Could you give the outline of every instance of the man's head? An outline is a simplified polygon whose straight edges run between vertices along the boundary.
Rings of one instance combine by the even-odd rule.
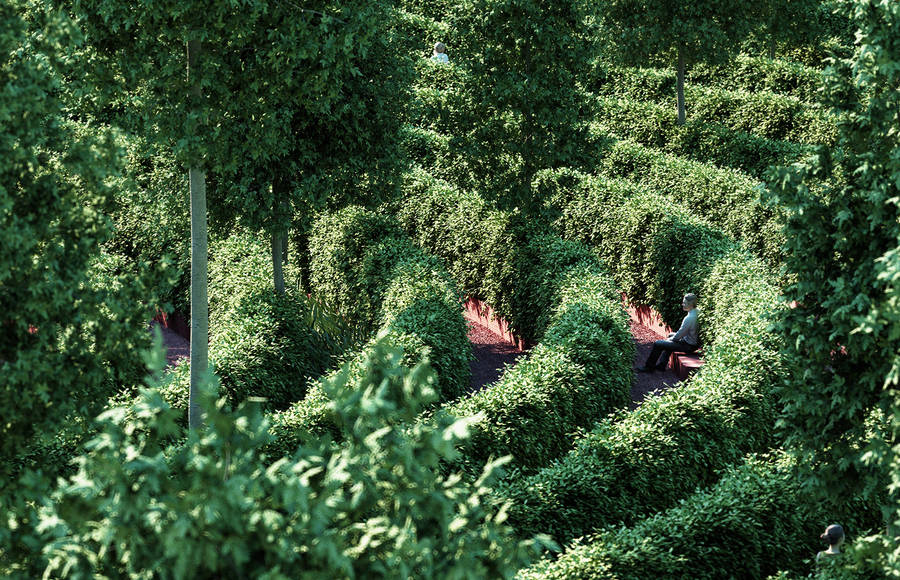
[[[826,541],[832,546],[840,545],[844,538],[844,531],[841,525],[837,524],[832,524],[827,527],[825,531],[819,538]]]
[[[694,293],[689,293],[684,295],[682,304],[682,308],[686,311],[689,311],[695,308],[697,304],[697,297]]]
[[[434,52],[435,54],[440,53],[446,53],[446,45],[442,42],[437,42],[434,46]]]

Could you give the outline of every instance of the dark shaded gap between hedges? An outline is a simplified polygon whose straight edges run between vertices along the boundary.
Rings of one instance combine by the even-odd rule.
[[[476,392],[499,379],[507,367],[514,365],[519,358],[525,354],[483,325],[469,321],[468,338],[472,345],[474,358],[470,364],[472,374],[470,382],[470,392]],[[678,378],[670,368],[668,371],[649,374],[637,373],[631,391],[630,411],[636,409],[649,395],[661,393],[677,384]],[[189,358],[189,342],[174,331],[156,322],[151,322],[151,330],[157,328],[161,331],[166,355],[167,367],[174,367],[180,360]],[[635,367],[641,366],[650,352],[653,342],[659,338],[650,328],[631,320],[631,330],[636,346]]]

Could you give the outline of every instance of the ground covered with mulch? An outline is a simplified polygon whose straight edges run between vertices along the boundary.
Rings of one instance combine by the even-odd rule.
[[[474,358],[470,363],[471,375],[470,383],[471,391],[481,390],[486,385],[497,381],[502,374],[506,365],[512,365],[524,353],[495,334],[483,325],[469,321],[468,338],[472,345]]]
[[[474,358],[470,364],[472,375],[470,385],[472,391],[477,391],[498,380],[507,366],[513,365],[525,353],[510,344],[481,324],[469,322],[468,337],[472,345]],[[647,373],[635,373],[635,379],[631,391],[632,403],[630,407],[633,410],[648,396],[655,392],[660,393],[673,386],[678,382],[678,378],[670,369],[663,372]],[[153,321],[150,328],[157,328],[161,331],[166,354],[167,366],[174,366],[178,360],[189,357],[189,341],[173,331]],[[647,327],[632,321],[631,330],[636,346],[634,368],[642,366],[650,351],[654,341],[661,338]]]
[[[668,367],[666,371],[657,371],[653,373],[641,373],[635,372],[635,379],[631,391],[632,403],[630,409],[635,409],[648,396],[656,392],[658,394],[675,385],[679,380],[678,376]],[[655,341],[662,338],[647,327],[631,320],[631,332],[635,341],[636,351],[634,365],[635,369],[644,365]]]
[[[190,350],[190,346],[189,341],[172,330],[155,321],[151,323],[151,331],[158,329],[162,333],[163,345],[166,350],[166,361],[168,367],[174,366],[178,360],[185,358],[189,358]]]

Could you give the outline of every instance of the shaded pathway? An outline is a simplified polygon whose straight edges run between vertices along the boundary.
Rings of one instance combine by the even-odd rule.
[[[481,390],[484,386],[498,380],[502,373],[505,365],[514,364],[517,359],[525,353],[520,351],[482,325],[474,322],[469,321],[468,339],[472,343],[473,353],[475,357],[470,363],[471,375],[470,383],[471,391]]]
[[[175,366],[178,360],[189,358],[190,350],[190,346],[189,341],[170,329],[163,326],[154,321],[150,323],[151,332],[157,328],[161,331],[163,340],[163,345],[166,350],[166,359],[167,367]]]
[[[671,368],[667,368],[666,371],[650,373],[641,373],[635,372],[635,379],[631,391],[632,402],[630,407],[631,411],[638,407],[643,400],[657,390],[661,392],[675,385],[680,380]],[[653,343],[661,337],[647,327],[632,320],[631,325],[631,331],[636,347],[636,353],[633,368],[642,367],[652,348]]]

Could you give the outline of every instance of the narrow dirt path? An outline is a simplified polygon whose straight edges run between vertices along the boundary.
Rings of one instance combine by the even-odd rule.
[[[475,359],[470,362],[471,375],[470,384],[471,391],[479,391],[486,385],[497,381],[503,372],[505,365],[514,363],[523,353],[492,332],[486,327],[480,324],[469,321],[468,339],[472,344],[473,352]]]
[[[163,345],[166,350],[166,357],[167,367],[175,366],[178,360],[189,358],[190,350],[190,345],[188,340],[171,330],[154,321],[150,325],[151,332],[157,328],[161,331],[163,340]]]
[[[471,391],[477,391],[498,380],[502,374],[506,366],[514,364],[524,354],[482,325],[469,321],[468,337],[475,357],[470,364],[471,374],[470,385]],[[678,377],[670,370],[648,374],[635,372],[635,378],[631,391],[631,410],[636,409],[645,398],[664,391],[678,383]],[[162,334],[166,355],[167,367],[175,366],[179,360],[189,358],[189,341],[174,332],[156,322],[151,322],[151,329],[158,327]],[[642,366],[652,347],[653,342],[660,337],[644,325],[631,321],[631,330],[636,346],[634,368]]]
[[[633,410],[638,407],[643,400],[654,393],[658,394],[675,385],[680,380],[670,368],[665,371],[650,373],[641,373],[635,372],[635,379],[631,391],[632,404],[629,409]],[[631,332],[633,336],[636,348],[634,368],[642,367],[647,358],[655,341],[661,338],[654,332],[647,327],[631,320]]]

